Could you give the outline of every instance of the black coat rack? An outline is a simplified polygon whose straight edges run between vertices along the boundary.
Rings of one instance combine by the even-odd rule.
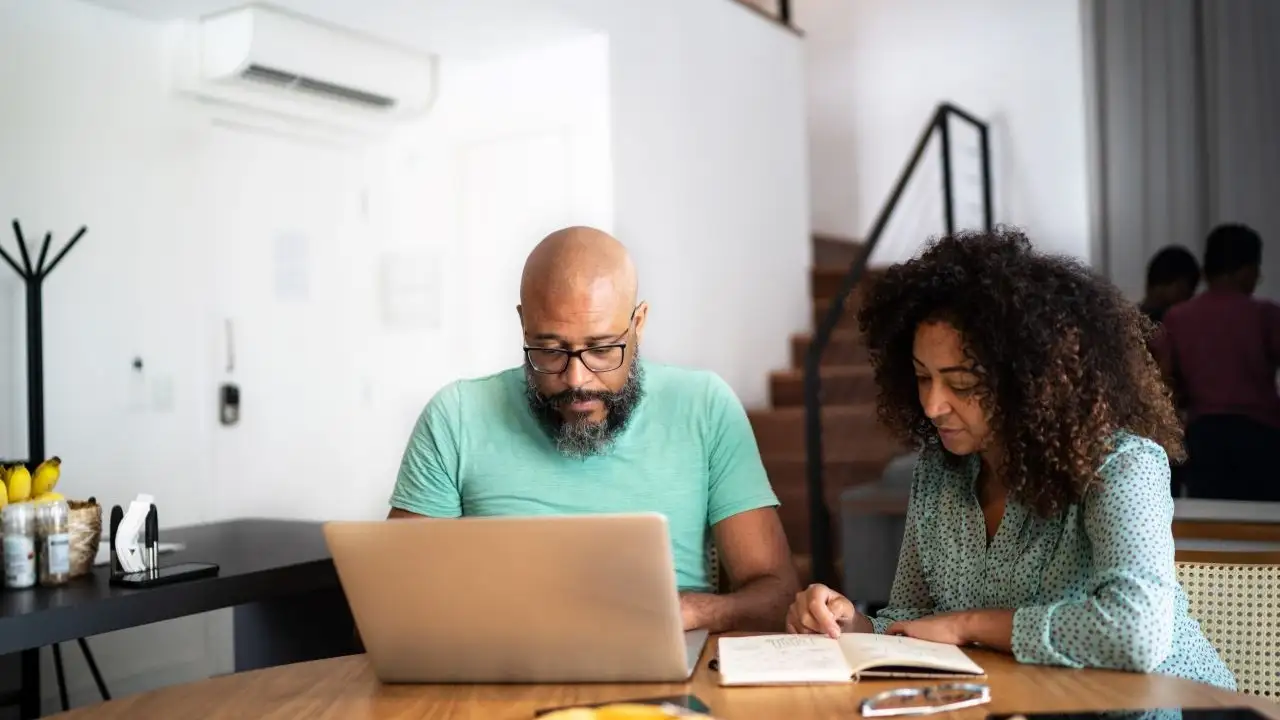
[[[0,245],[0,257],[24,280],[26,301],[28,422],[28,457],[26,463],[32,469],[45,459],[43,372],[42,283],[87,231],[83,225],[46,266],[52,238],[52,232],[46,232],[36,263],[31,263],[34,248],[28,247],[17,219],[12,222],[22,262],[21,266]],[[39,717],[41,709],[39,649],[31,649],[21,652],[22,684],[18,693],[21,717]],[[93,654],[84,638],[77,639],[103,700],[109,699],[110,695],[100,674]],[[52,645],[62,710],[70,709],[59,644]]]
[[[32,265],[31,258],[34,248],[29,249],[23,235],[19,222],[15,219],[12,223],[22,261],[21,267],[0,245],[0,256],[25,282],[26,311],[28,418],[28,438],[29,452],[27,462],[32,465],[40,463],[45,459],[42,310],[42,283],[87,231],[87,227],[82,226],[46,267],[45,263],[52,240],[52,232],[46,232],[36,263]]]

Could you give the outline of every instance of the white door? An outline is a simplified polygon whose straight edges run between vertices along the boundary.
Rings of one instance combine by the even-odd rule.
[[[358,366],[368,308],[367,265],[360,196],[362,183],[360,159],[350,150],[245,131],[217,128],[209,158],[212,181],[210,228],[214,304],[209,319],[214,377],[209,390],[212,398],[223,381],[236,384],[240,397],[239,423],[226,427],[213,420],[214,485],[210,493],[210,520],[249,515],[324,519],[341,516],[351,497],[345,487],[357,476],[360,450],[356,445],[361,380]]]

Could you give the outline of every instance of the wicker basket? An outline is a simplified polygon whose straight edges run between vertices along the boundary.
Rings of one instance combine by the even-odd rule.
[[[89,574],[98,553],[101,537],[102,515],[101,507],[93,497],[86,501],[76,501],[68,500],[69,511],[69,541],[70,577],[74,578]]]

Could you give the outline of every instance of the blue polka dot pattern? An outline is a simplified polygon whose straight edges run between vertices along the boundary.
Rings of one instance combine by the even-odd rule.
[[[1010,498],[997,532],[988,544],[984,517],[974,488],[980,461],[974,455],[961,464],[947,464],[939,447],[925,448],[915,469],[903,542],[889,606],[871,619],[878,633],[895,621],[915,619],[933,613],[992,608],[1014,608],[1013,651],[1019,662],[1166,673],[1235,690],[1235,679],[1188,612],[1188,600],[1176,578],[1171,527],[1173,509],[1167,455],[1155,442],[1124,433],[1099,472],[1103,481],[1091,489],[1083,501],[1050,518],[1037,517],[1028,507]]]

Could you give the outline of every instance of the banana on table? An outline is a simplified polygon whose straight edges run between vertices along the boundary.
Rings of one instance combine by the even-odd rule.
[[[0,507],[10,504],[31,501],[40,502],[64,499],[62,495],[54,491],[60,476],[61,459],[55,456],[40,463],[33,475],[24,464],[18,463],[8,466],[0,466]]]

